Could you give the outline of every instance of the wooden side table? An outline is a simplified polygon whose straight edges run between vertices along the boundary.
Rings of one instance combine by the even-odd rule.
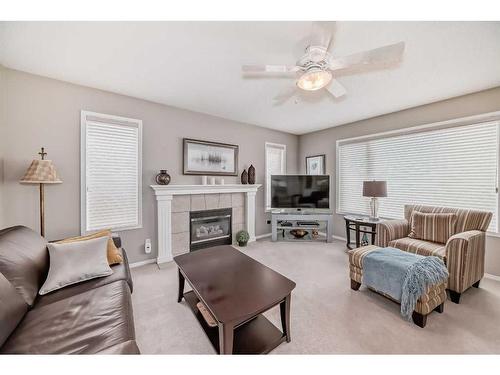
[[[371,219],[368,217],[355,216],[351,215],[345,215],[344,218],[346,226],[346,237],[347,243],[346,245],[348,249],[352,249],[350,244],[351,236],[351,231],[355,231],[356,248],[361,247],[360,234],[365,233],[371,235],[371,244],[374,245],[375,243],[376,229],[377,224],[383,221],[383,219],[375,220]],[[369,228],[368,230],[365,228]]]

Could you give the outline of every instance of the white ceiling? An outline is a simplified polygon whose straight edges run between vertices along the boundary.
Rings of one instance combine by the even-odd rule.
[[[281,106],[273,105],[273,97],[295,86],[292,78],[243,78],[240,68],[242,64],[294,64],[303,51],[311,26],[310,22],[6,22],[0,24],[0,63],[7,67],[118,93],[296,134],[301,134],[477,91],[500,85],[500,22],[338,22],[333,56],[340,56],[400,41],[407,42],[403,63],[398,67],[387,70],[340,77],[339,81],[347,88],[347,95],[338,101],[326,94],[304,93],[298,104],[292,100]]]

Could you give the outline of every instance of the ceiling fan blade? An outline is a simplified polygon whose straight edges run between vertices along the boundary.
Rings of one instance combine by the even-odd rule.
[[[347,70],[370,69],[388,66],[400,62],[402,58],[405,46],[405,42],[401,42],[394,44],[382,47],[334,59],[329,62],[329,66],[330,70],[334,71],[346,69]]]
[[[333,79],[332,80],[329,85],[326,86],[326,88],[336,99],[345,95],[347,91],[346,90],[337,80]]]
[[[276,65],[243,65],[241,70],[245,73],[291,73],[296,72],[300,70],[299,66]]]
[[[298,94],[298,91],[296,87],[294,87],[277,95],[273,98],[273,101],[274,105],[281,105],[283,104]]]
[[[316,21],[312,23],[312,30],[311,35],[309,41],[309,46],[321,46],[327,49],[331,48],[333,36],[335,31],[336,26],[336,22],[332,21]]]

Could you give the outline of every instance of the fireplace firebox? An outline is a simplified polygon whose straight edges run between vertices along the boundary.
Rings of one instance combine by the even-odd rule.
[[[196,211],[190,211],[190,251],[198,250],[204,248],[232,243],[232,208],[223,208],[225,209],[220,209]]]

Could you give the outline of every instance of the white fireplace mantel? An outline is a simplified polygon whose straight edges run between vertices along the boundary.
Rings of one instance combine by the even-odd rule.
[[[172,213],[172,200],[174,195],[220,194],[223,193],[244,193],[246,198],[245,201],[245,225],[250,237],[249,241],[255,241],[255,197],[258,190],[262,184],[245,185],[241,184],[227,184],[223,185],[151,185],[156,197],[157,203],[158,246],[157,264],[173,261],[172,248],[172,227],[171,223]]]

